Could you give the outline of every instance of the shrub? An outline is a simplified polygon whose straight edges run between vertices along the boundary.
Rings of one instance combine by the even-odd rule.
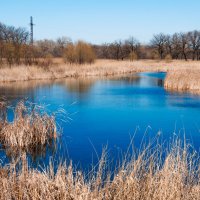
[[[63,58],[65,63],[68,62],[71,64],[76,62],[76,57],[75,46],[73,44],[69,44],[69,46],[68,44],[64,51]]]
[[[165,61],[167,62],[171,62],[172,60],[172,56],[169,54],[168,53],[165,57]]]
[[[65,62],[69,62],[70,64],[75,63],[82,64],[86,63],[90,63],[90,64],[94,62],[95,58],[96,57],[93,49],[90,44],[86,43],[82,41],[79,41],[75,44],[69,44],[65,49],[63,57]]]
[[[160,58],[158,52],[154,51],[152,51],[151,56],[152,59],[155,60],[160,60]]]
[[[130,62],[131,61],[138,60],[138,56],[135,52],[131,52],[129,55]]]

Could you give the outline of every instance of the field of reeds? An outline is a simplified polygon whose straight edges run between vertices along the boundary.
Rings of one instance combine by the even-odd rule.
[[[24,154],[20,157],[19,161],[0,168],[0,199],[40,199],[80,200],[130,200],[134,199],[138,200],[199,200],[200,196],[200,164],[196,153],[189,150],[190,145],[183,144],[178,139],[173,141],[167,151],[163,150],[160,145],[152,146],[151,144],[138,154],[133,153],[131,159],[124,158],[124,162],[119,165],[114,172],[107,171],[109,163],[106,158],[106,154],[104,151],[98,165],[98,169],[91,170],[88,174],[82,171],[78,171],[72,164],[67,165],[62,163],[55,169],[52,163],[44,170],[31,169]],[[163,160],[163,154],[165,157]]]
[[[8,67],[9,66],[2,66],[0,69],[0,82],[26,81],[31,80],[50,80],[71,77],[89,77],[116,76],[138,72],[161,72],[167,72],[168,76],[165,82],[165,86],[167,89],[180,90],[184,90],[186,89],[190,91],[195,90],[196,93],[200,89],[199,84],[199,79],[200,63],[197,61],[187,61],[187,62],[180,60],[166,61],[146,60],[130,61],[126,60],[122,61],[110,60],[96,60],[95,63],[89,64],[74,64],[64,63],[62,59],[55,58],[51,65],[43,67],[41,66],[26,66],[24,65]]]
[[[173,71],[169,71],[167,74],[164,85],[165,88],[169,90],[176,91],[187,91],[191,92],[195,94],[200,94],[200,70],[198,69],[194,70],[190,69],[186,69],[186,70]]]
[[[31,80],[42,79],[52,79],[70,77],[75,77],[98,76],[102,76],[117,75],[136,72],[153,71],[177,71],[187,69],[200,69],[200,63],[197,61],[189,61],[187,62],[179,60],[168,62],[165,61],[147,60],[130,61],[126,60],[122,61],[110,60],[96,60],[95,63],[89,64],[81,64],[83,65],[64,63],[61,59],[55,58],[52,65],[44,67],[40,66],[22,66],[24,65],[17,66],[13,66],[10,68],[5,66],[0,68],[0,82],[15,81]]]

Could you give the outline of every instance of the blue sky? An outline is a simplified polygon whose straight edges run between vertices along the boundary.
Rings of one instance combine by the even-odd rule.
[[[152,38],[153,34],[162,32],[167,33],[182,32],[196,29],[200,31],[200,0],[0,0],[0,21],[8,25],[21,26],[29,29],[29,20],[30,16],[33,16],[35,25],[34,30],[34,35],[35,39],[42,39],[46,38],[51,39],[55,39],[60,36],[68,36],[73,40],[82,39],[97,44],[105,42],[111,42],[118,39],[124,39],[130,36],[134,36],[143,43],[147,43]]]

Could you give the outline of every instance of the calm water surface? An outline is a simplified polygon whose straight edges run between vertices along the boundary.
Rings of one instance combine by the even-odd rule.
[[[159,134],[162,140],[167,141],[175,135],[185,135],[192,142],[196,149],[199,149],[200,143],[200,96],[197,96],[185,93],[173,93],[166,91],[163,87],[163,82],[165,77],[165,73],[140,73],[120,78],[102,79],[69,79],[50,82],[46,81],[42,82],[11,83],[0,86],[0,95],[6,97],[13,106],[21,99],[27,99],[32,102],[44,105],[48,112],[54,112],[60,109],[65,109],[68,115],[62,116],[58,116],[57,121],[62,128],[62,144],[55,157],[61,157],[64,159],[72,159],[74,163],[82,167],[88,166],[92,163],[97,161],[103,147],[107,146],[110,158],[117,159],[121,152],[125,152],[130,142],[130,138],[136,132],[134,139],[135,146],[139,147],[145,133],[145,139],[154,138]],[[39,158],[40,162],[46,162],[51,154],[50,152],[43,158]],[[10,114],[10,119],[12,118],[12,114]]]

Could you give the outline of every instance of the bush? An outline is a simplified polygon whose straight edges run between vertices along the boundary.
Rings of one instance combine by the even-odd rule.
[[[130,62],[131,61],[138,60],[138,56],[135,52],[131,52],[129,55]]]
[[[160,60],[160,58],[158,52],[154,51],[152,51],[151,54],[151,58],[154,60]]]
[[[68,44],[64,51],[63,58],[65,63],[68,62],[71,64],[76,62],[76,57],[75,46],[73,44],[69,44],[69,46]]]
[[[172,56],[169,54],[168,53],[165,57],[165,61],[167,62],[171,62],[172,60]]]
[[[69,44],[65,49],[63,57],[65,62],[69,62],[70,64],[75,63],[82,64],[86,63],[90,63],[90,64],[94,62],[96,57],[94,51],[90,45],[82,41],[79,41],[75,44]]]

